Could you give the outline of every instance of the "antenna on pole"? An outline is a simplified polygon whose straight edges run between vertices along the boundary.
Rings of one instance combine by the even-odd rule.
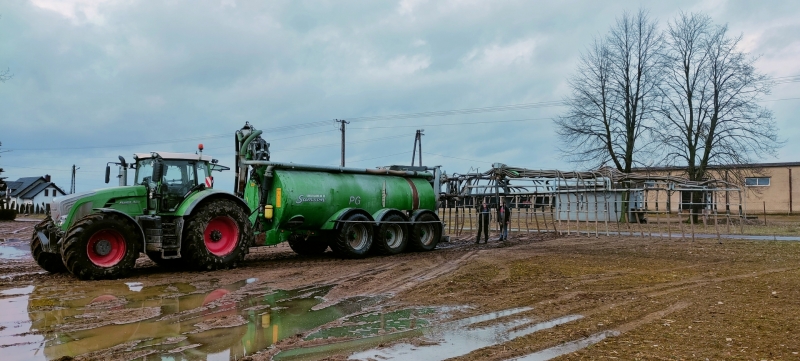
[[[414,164],[416,156],[417,148],[419,148],[419,166],[422,166],[422,149],[421,138],[424,134],[424,129],[417,129],[415,135],[414,146],[412,154],[412,161],[411,166],[414,166]]]
[[[341,133],[341,167],[345,167],[345,134],[346,124],[347,124],[351,123],[347,121],[342,119],[343,120],[336,119],[335,122],[340,123],[341,123],[340,127]]]

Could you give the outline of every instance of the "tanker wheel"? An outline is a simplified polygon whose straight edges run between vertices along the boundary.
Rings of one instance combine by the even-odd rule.
[[[159,251],[148,251],[144,253],[146,253],[147,257],[159,266],[159,267],[171,269],[176,269],[184,267],[186,263],[184,258],[166,259],[162,258],[162,253]]]
[[[35,231],[32,235],[30,246],[32,256],[36,262],[41,268],[50,273],[62,273],[68,271],[59,253],[55,253],[45,252],[42,247],[41,241],[37,233]]]
[[[435,216],[429,213],[426,213],[419,216],[413,225],[409,242],[409,248],[416,251],[429,251],[435,249],[441,237],[442,231],[441,224]]]
[[[405,224],[401,223],[407,221],[401,216],[396,214],[392,214],[383,219],[380,226],[376,227],[376,232],[372,248],[375,253],[383,255],[393,255],[403,252],[407,246],[408,242],[408,228]]]
[[[331,245],[332,250],[339,256],[349,258],[362,258],[367,255],[372,243],[373,235],[373,225],[367,217],[361,214],[355,214],[348,217],[341,227],[334,241]]]
[[[210,270],[236,267],[243,259],[248,250],[250,237],[250,231],[248,215],[241,207],[229,200],[222,199],[220,200],[213,200],[205,204],[191,217],[187,223],[182,253],[187,263],[204,270]]]
[[[288,243],[291,249],[296,253],[302,255],[321,255],[327,250],[328,244],[319,237],[315,236],[307,237],[300,235],[293,235],[288,238]]]
[[[92,279],[114,279],[126,276],[134,266],[139,253],[136,242],[138,238],[134,226],[126,220],[117,215],[105,213],[96,213],[83,218],[76,222],[68,231],[61,248],[61,256],[66,267],[72,274],[83,280]]]

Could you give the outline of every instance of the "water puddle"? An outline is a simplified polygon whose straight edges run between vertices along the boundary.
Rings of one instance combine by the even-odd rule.
[[[604,331],[579,340],[569,342],[531,354],[509,360],[510,361],[543,361],[548,360],[570,353],[577,351],[597,343],[608,337],[612,337],[620,335],[618,331]]]
[[[27,295],[31,293],[34,289],[36,287],[32,286],[27,286],[25,287],[19,288],[15,288],[7,289],[0,291],[0,295],[10,296],[17,295]]]
[[[30,255],[30,247],[28,242],[17,239],[9,239],[5,241],[7,242],[0,243],[0,259],[18,259],[23,258]]]
[[[358,360],[378,359],[383,360],[404,360],[408,359],[421,360],[441,360],[461,356],[484,347],[500,344],[542,330],[583,318],[579,315],[570,315],[524,327],[532,321],[526,318],[517,319],[482,327],[463,327],[494,319],[502,316],[495,314],[480,316],[465,320],[447,323],[440,326],[430,328],[424,332],[424,341],[422,345],[402,343],[386,348],[377,348],[353,354],[349,359]],[[504,316],[524,311],[510,310]]]
[[[449,315],[459,308],[415,308],[385,311],[380,306],[385,297],[355,297],[318,309],[333,285],[284,290],[271,289],[254,279],[247,279],[226,286],[213,280],[194,283],[178,283],[150,286],[141,282],[87,283],[76,286],[30,286],[4,290],[0,294],[0,344],[4,360],[53,360],[65,356],[95,359],[148,359],[153,357],[164,360],[237,360],[268,348],[282,340],[304,334],[305,338],[298,340],[300,347],[277,353],[274,360],[316,360],[332,354],[352,354],[351,359],[438,360],[460,356],[481,348],[499,344],[542,330],[583,318],[579,315],[570,315],[535,324],[521,314],[533,310],[526,307],[506,310],[448,322]],[[519,360],[544,360],[588,346],[606,338],[606,333],[596,335],[526,356]],[[394,347],[381,346],[400,341]]]
[[[533,309],[528,307],[505,310],[453,321],[444,321],[444,317],[452,310],[429,308],[402,310],[389,313],[375,312],[351,317],[342,321],[342,326],[323,329],[309,335],[305,340],[313,340],[319,338],[356,337],[345,341],[283,351],[274,356],[274,360],[287,361],[317,360],[331,354],[351,354],[350,359],[361,360],[442,360],[463,355],[478,349],[502,343],[542,330],[583,318],[579,315],[570,315],[543,322],[532,324],[529,318],[514,316]],[[400,343],[388,348],[382,345],[410,338],[414,343]],[[499,321],[490,325],[480,325],[490,321]]]
[[[100,286],[91,283],[75,288],[33,286],[2,291],[8,297],[0,299],[0,344],[6,360],[51,360],[66,356],[75,357],[80,355],[95,359],[139,359],[148,355],[160,355],[160,359],[183,360],[235,360],[262,350],[283,339],[314,330],[331,323],[337,326],[311,337],[322,337],[358,335],[361,327],[372,322],[372,316],[367,315],[336,323],[377,304],[384,299],[379,297],[357,297],[317,310],[311,309],[325,301],[324,297],[333,286],[310,287],[293,290],[274,290],[258,284],[257,279],[248,279],[229,285],[218,285],[213,283],[191,284],[180,283],[152,286],[131,282]],[[415,320],[412,316],[401,312],[383,319],[386,328],[393,331],[426,324]]]

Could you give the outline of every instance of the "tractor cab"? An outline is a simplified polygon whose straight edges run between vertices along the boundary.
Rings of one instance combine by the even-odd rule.
[[[213,177],[211,172],[215,170],[222,171],[230,168],[216,164],[217,160],[209,156],[187,153],[153,152],[134,154],[135,164],[134,185],[143,185],[147,188],[150,201],[147,209],[163,212],[172,212],[193,191],[213,188]]]

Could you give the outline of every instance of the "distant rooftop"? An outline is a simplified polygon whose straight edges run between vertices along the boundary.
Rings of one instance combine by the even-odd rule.
[[[709,165],[707,169],[726,169],[749,168],[775,168],[796,167],[800,167],[800,162],[778,162],[774,163],[752,163],[742,164],[720,165]],[[636,167],[632,168],[633,172],[642,171],[681,171],[686,170],[687,166],[669,166],[665,167]]]

